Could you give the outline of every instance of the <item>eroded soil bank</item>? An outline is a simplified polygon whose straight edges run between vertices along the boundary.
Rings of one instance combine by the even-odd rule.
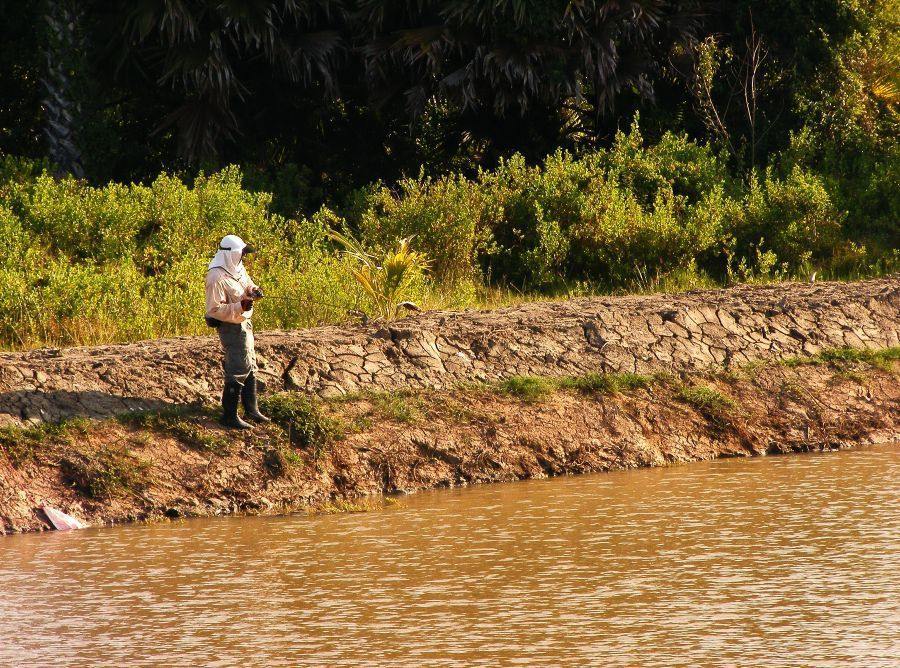
[[[749,364],[718,372],[580,375],[563,380],[533,377],[454,388],[361,393],[325,400],[308,400],[305,394],[291,393],[268,398],[268,408],[279,421],[245,434],[222,431],[204,409],[89,422],[82,420],[24,430],[6,430],[0,454],[0,532],[44,530],[49,526],[40,508],[46,503],[91,524],[236,513],[275,513],[307,508],[355,509],[363,499],[430,488],[679,463],[725,456],[748,456],[824,449],[900,440],[900,365],[896,348],[873,354],[846,351],[782,363]]]

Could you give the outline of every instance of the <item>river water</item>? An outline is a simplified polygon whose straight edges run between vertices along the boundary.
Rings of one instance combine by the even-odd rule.
[[[0,538],[0,665],[439,665],[770,666],[900,666],[900,445],[832,453],[736,460],[425,493],[372,513],[270,518],[228,518]]]

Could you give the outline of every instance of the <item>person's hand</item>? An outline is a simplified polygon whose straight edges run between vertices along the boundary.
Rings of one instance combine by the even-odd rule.
[[[253,308],[253,299],[248,298],[241,299],[241,303],[242,311],[247,312]]]

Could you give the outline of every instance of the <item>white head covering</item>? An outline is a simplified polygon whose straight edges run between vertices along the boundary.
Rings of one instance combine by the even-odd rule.
[[[248,246],[241,238],[235,235],[227,235],[221,241],[219,245],[219,249],[213,259],[209,264],[208,269],[212,269],[217,267],[223,269],[236,280],[240,280],[245,274],[245,269],[242,260],[242,250]]]

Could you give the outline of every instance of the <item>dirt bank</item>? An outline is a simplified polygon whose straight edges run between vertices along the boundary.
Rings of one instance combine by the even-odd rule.
[[[900,277],[852,283],[794,283],[667,295],[592,298],[553,303],[536,303],[490,312],[432,312],[393,323],[320,328],[296,332],[257,332],[263,376],[273,390],[297,389],[327,398],[361,390],[391,390],[401,388],[449,388],[464,382],[497,380],[517,374],[560,376],[601,371],[642,373],[728,367],[754,361],[813,354],[822,349],[845,346],[874,349],[900,345]],[[0,354],[0,426],[54,421],[75,416],[101,418],[128,411],[191,403],[214,404],[221,384],[218,341],[209,336],[140,342],[134,344]]]
[[[270,397],[267,407],[280,422],[243,434],[221,431],[206,412],[165,413],[124,420],[85,421],[6,432],[0,446],[0,531],[44,530],[48,526],[40,508],[45,502],[92,524],[172,517],[274,512],[333,506],[349,509],[362,498],[429,488],[676,463],[727,456],[746,456],[812,450],[900,440],[900,387],[896,349],[873,355],[844,351],[799,362],[746,365],[726,372],[638,375],[628,373],[580,376],[557,380],[535,377],[451,389],[359,394],[313,402],[296,393]]]

